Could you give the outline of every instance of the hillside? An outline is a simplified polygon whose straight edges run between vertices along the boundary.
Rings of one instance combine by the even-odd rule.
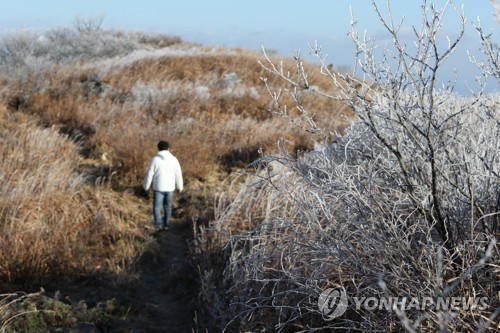
[[[170,137],[189,177],[202,179],[234,164],[243,165],[256,157],[258,148],[270,148],[281,134],[292,141],[291,149],[306,148],[311,144],[300,133],[272,113],[270,99],[260,78],[267,75],[258,63],[262,56],[249,51],[216,49],[180,43],[168,47],[136,50],[109,58],[65,63],[51,63],[47,68],[37,69],[21,68],[16,71],[35,71],[18,80],[3,76],[2,98],[10,111],[20,111],[35,117],[42,126],[58,125],[66,134],[74,137],[79,136],[88,156],[97,158],[105,153],[113,162],[113,170],[118,172],[121,180],[132,183],[140,179],[148,157],[153,150],[151,143],[162,137]],[[339,105],[323,105],[317,110],[326,110],[317,116],[334,130],[342,129]],[[306,102],[315,106],[315,99]],[[187,163],[194,159],[202,163]],[[323,79],[326,87],[329,80]],[[288,66],[293,70],[291,61]]]
[[[443,67],[463,38],[466,22],[461,9],[448,2],[441,8],[425,1],[421,27],[413,29],[413,48],[407,48],[408,31],[384,18],[374,1],[374,8],[393,42],[382,50],[375,41],[353,30],[350,35],[356,47],[357,78],[334,70],[315,49],[320,65],[304,62],[298,53],[293,59],[238,49],[217,48],[187,43],[176,37],[104,29],[98,24],[79,20],[74,27],[37,32],[23,31],[0,38],[0,175],[0,332],[105,332],[164,332],[166,327],[185,332],[386,332],[498,332],[498,239],[500,216],[500,95],[487,93],[489,83],[499,84],[498,47],[480,27],[475,27],[481,42],[480,54],[468,57],[483,75],[475,78],[479,88],[466,97],[455,93],[456,82],[442,83]],[[184,171],[185,190],[175,195],[172,229],[153,233],[151,198],[141,187],[146,168],[160,138],[168,140]],[[442,21],[449,10],[459,18],[456,36],[442,44]]]
[[[233,173],[243,169],[260,156],[260,152],[270,153],[280,138],[285,138],[291,154],[312,148],[313,140],[283,117],[272,112],[272,104],[261,78],[268,75],[259,63],[264,58],[261,54],[246,50],[213,48],[185,43],[178,38],[107,30],[89,24],[43,32],[21,32],[2,37],[0,52],[0,137],[3,160],[0,166],[1,191],[0,204],[1,223],[0,272],[3,293],[20,290],[35,291],[50,284],[50,291],[55,292],[57,288],[70,289],[73,283],[91,280],[116,288],[136,280],[139,258],[156,240],[150,236],[152,223],[150,202],[141,188],[144,173],[160,139],[170,140],[172,152],[179,158],[185,176],[186,190],[177,197],[174,213],[176,220],[201,226],[213,218],[215,197]],[[321,121],[333,131],[342,131],[345,126],[341,118],[348,111],[338,103],[320,101],[306,94],[303,102],[321,112]],[[328,88],[328,79],[318,76],[316,80]],[[297,110],[289,109],[289,117],[299,117]],[[293,71],[293,61],[280,59]],[[99,283],[90,283],[91,288],[99,288]],[[95,299],[89,302],[104,302],[109,300]]]

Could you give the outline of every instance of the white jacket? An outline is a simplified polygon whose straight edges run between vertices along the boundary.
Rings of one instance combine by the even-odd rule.
[[[168,192],[173,191],[177,188],[179,191],[183,191],[183,181],[181,167],[176,157],[172,155],[169,151],[165,150],[159,152],[152,158],[148,168],[144,184],[144,188],[147,192],[153,183],[153,190],[163,192]]]

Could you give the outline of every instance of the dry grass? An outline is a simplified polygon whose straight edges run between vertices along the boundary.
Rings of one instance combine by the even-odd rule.
[[[342,322],[324,322],[316,306],[317,293],[335,283],[342,283],[353,296],[381,295],[381,280],[399,293],[440,291],[455,280],[462,281],[453,292],[462,296],[479,292],[493,297],[493,276],[498,275],[498,267],[489,264],[471,281],[459,275],[485,257],[488,237],[475,233],[454,252],[439,245],[431,227],[408,206],[409,199],[389,179],[397,179],[397,167],[373,137],[353,134],[336,149],[301,156],[297,151],[311,149],[318,137],[305,135],[303,129],[311,131],[311,119],[335,141],[335,132],[343,133],[352,112],[336,99],[318,98],[317,91],[336,96],[342,85],[307,65],[273,57],[266,65],[282,62],[283,71],[268,71],[259,64],[263,56],[249,51],[212,49],[179,43],[176,39],[109,33],[91,25],[89,31],[79,31],[75,49],[66,47],[71,30],[54,31],[45,59],[34,58],[29,35],[7,41],[16,55],[0,54],[7,58],[0,66],[0,152],[4,158],[0,162],[0,277],[7,282],[27,284],[50,278],[72,278],[81,274],[113,273],[120,277],[142,250],[146,241],[144,230],[145,217],[136,206],[138,199],[123,190],[140,186],[157,141],[166,138],[182,164],[187,185],[183,210],[186,218],[206,222],[211,213],[207,206],[218,200],[212,222],[198,230],[193,248],[200,268],[200,304],[209,305],[201,309],[200,323],[217,331],[227,326],[231,330],[301,330],[355,326],[360,330],[403,330],[395,313],[349,312]],[[226,184],[219,183],[226,175],[253,162],[263,151],[270,157],[255,177]],[[468,327],[490,313],[470,312],[445,323],[450,327]],[[459,207],[456,200],[449,205],[449,216],[467,216],[471,203]],[[443,323],[443,313],[431,313],[427,323],[432,330]],[[267,79],[268,87],[281,87],[292,94],[267,89],[261,78]],[[302,71],[315,86],[302,87]],[[457,268],[453,256],[462,256],[465,267]],[[106,37],[94,48],[92,38],[102,35]],[[481,201],[481,193],[474,192],[473,204]],[[417,165],[409,152],[407,165]],[[395,140],[408,145],[413,141],[406,138]],[[418,314],[408,313],[406,319],[414,320]],[[295,107],[276,109],[277,104]],[[349,93],[358,94],[354,85]]]
[[[58,276],[68,278],[83,274],[111,272],[119,275],[139,254],[145,242],[143,212],[134,206],[138,199],[125,194],[141,185],[148,162],[155,151],[156,142],[161,139],[170,140],[172,152],[180,159],[187,185],[183,200],[185,218],[205,223],[211,218],[214,195],[223,179],[232,171],[246,167],[264,152],[269,153],[277,149],[276,143],[281,137],[288,142],[288,150],[291,154],[312,148],[313,140],[287,119],[273,113],[268,91],[260,78],[268,75],[259,63],[261,54],[240,50],[211,49],[193,45],[175,43],[163,48],[160,39],[156,45],[145,47],[133,37],[131,43],[119,39],[115,46],[78,55],[73,49],[52,49],[49,57],[34,63],[30,51],[25,49],[30,43],[20,43],[16,56],[25,60],[20,66],[0,67],[0,99],[4,107],[0,108],[1,151],[4,158],[0,163],[1,196],[0,201],[1,237],[0,250],[0,276],[9,281],[23,283]],[[306,92],[301,97],[302,104],[319,112],[317,117],[325,129],[342,132],[346,126],[342,116],[351,117],[351,112],[338,102],[321,100]],[[215,252],[209,243],[201,256],[212,256],[204,263],[212,263],[217,256],[220,266],[199,268],[204,272],[211,271],[212,280],[223,264],[222,237]],[[247,219],[235,225],[234,233],[250,229],[250,222],[261,209],[257,205],[249,209]],[[304,121],[297,109],[286,110],[290,119]],[[314,77],[322,89],[328,89],[329,83],[321,74]],[[294,62],[281,58],[287,70],[294,73]],[[79,36],[82,50],[90,44],[86,34]],[[71,54],[64,62],[51,61],[61,54]],[[122,37],[112,33],[108,37],[113,41]],[[62,38],[70,32],[60,31]]]
[[[15,127],[8,126],[1,132],[1,151],[3,158],[0,164],[1,176],[0,214],[2,239],[0,249],[1,262],[0,274],[6,281],[26,283],[28,278],[34,281],[54,276],[70,277],[76,274],[86,274],[97,271],[119,273],[138,256],[140,249],[139,239],[144,239],[143,229],[140,224],[141,217],[120,207],[120,196],[86,185],[86,178],[76,171],[82,159],[78,153],[78,146],[64,137],[54,128],[41,128],[28,123]]]
[[[255,53],[238,51],[232,55],[221,53],[196,56],[166,56],[151,59],[137,60],[126,66],[117,65],[105,72],[99,67],[92,68],[91,63],[33,75],[30,81],[17,86],[15,82],[2,92],[4,99],[10,107],[38,117],[41,123],[64,126],[70,134],[83,136],[92,156],[98,158],[105,153],[113,158],[113,168],[122,184],[129,186],[140,181],[156,141],[162,138],[170,139],[174,150],[185,167],[186,179],[207,179],[222,170],[251,163],[257,156],[259,148],[270,152],[279,138],[283,137],[292,142],[291,151],[312,148],[312,141],[303,132],[272,112],[268,93],[260,79],[267,74],[258,63],[260,56]],[[341,116],[350,116],[349,111],[336,102],[319,100],[311,94],[303,94],[303,104],[320,111],[318,117],[323,125],[333,131],[342,132],[345,126]],[[319,74],[317,81],[326,88],[328,81]],[[288,111],[291,118],[300,118],[299,112],[292,109]],[[293,71],[293,64],[288,60],[285,64]]]

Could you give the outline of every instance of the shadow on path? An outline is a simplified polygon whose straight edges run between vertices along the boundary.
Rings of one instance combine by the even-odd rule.
[[[138,266],[139,279],[133,289],[137,303],[142,308],[138,310],[143,314],[144,332],[191,332],[194,327],[194,311],[198,287],[196,270],[191,263],[187,241],[193,237],[189,222],[174,221],[170,230],[158,232],[152,245],[139,259]]]
[[[145,333],[192,332],[195,327],[195,308],[198,290],[198,280],[196,270],[191,261],[188,243],[192,238],[192,230],[190,222],[179,220],[173,220],[171,229],[155,234],[143,253],[138,259],[132,273],[136,277],[131,281],[119,284],[113,276],[85,276],[78,282],[66,284],[62,284],[58,281],[53,281],[47,285],[47,290],[54,293],[60,291],[62,297],[71,304],[73,308],[83,307],[82,311],[87,314],[90,309],[102,308],[102,304],[117,304],[110,311],[106,318],[90,324],[91,330],[85,330],[85,322],[80,330],[80,327],[70,331],[80,333]],[[79,308],[74,311],[79,312]]]

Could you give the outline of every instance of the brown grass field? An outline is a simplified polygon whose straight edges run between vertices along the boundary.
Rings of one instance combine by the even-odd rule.
[[[261,79],[266,73],[259,63],[263,56],[255,52],[237,49],[216,49],[175,42],[165,47],[156,46],[136,54],[125,52],[114,57],[55,62],[37,69],[5,68],[0,72],[0,148],[3,158],[0,162],[0,283],[4,292],[22,289],[34,290],[49,282],[61,281],[61,286],[92,276],[112,276],[113,284],[134,279],[131,269],[150,243],[151,211],[140,190],[145,171],[159,139],[168,139],[183,168],[186,189],[176,202],[177,217],[190,222],[204,223],[213,218],[215,196],[232,172],[240,170],[259,157],[259,151],[270,153],[280,138],[286,139],[291,153],[313,147],[312,137],[282,117],[273,113],[269,95]],[[342,105],[318,100],[305,94],[303,103],[318,111],[322,124],[334,131],[341,131],[346,127],[342,117],[350,114]],[[294,64],[291,60],[281,59],[292,73]],[[328,88],[328,80],[319,76],[315,80]],[[300,117],[297,111],[290,108],[289,117]]]

